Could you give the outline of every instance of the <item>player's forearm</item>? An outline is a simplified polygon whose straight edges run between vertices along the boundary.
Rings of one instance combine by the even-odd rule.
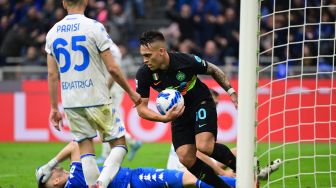
[[[163,122],[165,123],[168,122],[165,118],[165,117],[150,109],[146,107],[137,107],[137,110],[140,117],[142,118],[150,121]]]
[[[118,83],[129,95],[135,95],[135,93],[132,89],[127,80],[120,67],[115,61],[111,54],[110,50],[103,51],[100,55],[102,58],[105,64],[108,71],[111,75],[114,81]]]
[[[48,73],[48,86],[51,106],[52,110],[58,110],[58,75],[55,73]]]
[[[208,63],[208,66],[207,73],[211,75],[220,86],[226,91],[227,91],[232,87],[228,78],[223,71],[216,66],[210,63]]]
[[[225,173],[225,171],[218,166],[216,164],[214,160],[206,155],[198,151],[197,150],[196,156],[207,164],[214,170],[216,174],[220,175],[224,175]]]
[[[51,105],[52,110],[58,111],[58,83],[59,79],[57,63],[56,62],[52,55],[48,54],[47,56],[48,80],[48,87],[50,99]]]
[[[113,77],[112,81],[114,80],[116,82],[129,94],[131,95],[135,93],[132,92],[134,92],[128,82],[126,78],[122,72],[120,68],[121,67],[114,67],[116,68],[112,71],[114,72],[110,72]],[[111,87],[113,84],[112,82]]]
[[[73,152],[73,150],[74,152],[77,146],[78,148],[77,143],[73,142],[71,142],[65,146],[56,156],[55,159],[59,162],[61,162],[71,157],[71,156]]]

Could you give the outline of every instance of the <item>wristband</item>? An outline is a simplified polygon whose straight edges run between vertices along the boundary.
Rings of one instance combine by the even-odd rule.
[[[227,93],[231,96],[234,92],[235,94],[235,90],[232,88],[231,88],[227,90]]]

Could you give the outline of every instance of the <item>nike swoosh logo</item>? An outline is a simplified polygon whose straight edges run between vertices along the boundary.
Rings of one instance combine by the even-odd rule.
[[[163,81],[159,81],[159,82],[154,83],[154,85],[157,85],[161,83]]]
[[[199,129],[200,128],[206,125],[207,124],[201,124],[203,125],[199,125]]]

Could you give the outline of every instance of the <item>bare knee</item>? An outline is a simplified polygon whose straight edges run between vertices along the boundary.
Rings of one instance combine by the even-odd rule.
[[[178,156],[179,160],[185,167],[190,168],[195,163],[196,159],[196,149],[195,147],[191,148],[187,147],[179,147],[176,152]]]
[[[193,167],[191,166],[195,163],[196,159],[196,157],[197,156],[188,154],[186,155],[179,156],[179,159],[182,164],[186,167],[188,168]]]
[[[197,146],[197,150],[209,156],[210,155],[211,155],[213,151],[214,145],[212,142],[199,142],[201,143],[197,143],[196,148]]]
[[[197,150],[207,155],[211,155],[213,151],[214,147],[215,141],[213,134],[209,132],[204,132],[196,135],[196,146]]]

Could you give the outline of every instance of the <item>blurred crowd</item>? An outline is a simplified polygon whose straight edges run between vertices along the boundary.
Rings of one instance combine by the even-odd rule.
[[[277,62],[286,62],[290,65],[300,64],[302,58],[305,65],[317,66],[317,62],[327,66],[323,67],[329,70],[333,63],[335,33],[336,0],[299,0],[285,1],[265,0],[261,2],[260,53],[264,56],[274,56]],[[234,0],[166,0],[162,15],[173,23],[166,27],[160,29],[165,35],[172,50],[196,54],[209,61],[219,66],[225,66],[227,57],[232,57],[236,60],[232,63],[237,66],[239,47],[239,37],[240,1]],[[45,65],[45,57],[44,46],[46,33],[53,25],[64,17],[66,13],[62,7],[62,1],[50,0],[0,0],[0,66],[11,64],[6,57],[21,57],[21,65]],[[126,59],[126,66],[130,66],[130,75],[136,71],[132,67],[134,61],[128,52],[131,38],[135,39],[138,34],[134,25],[134,19],[152,19],[146,16],[145,0],[89,0],[89,4],[85,14],[89,17],[102,22],[106,27],[112,38],[122,49],[123,55]],[[319,8],[322,2],[323,8]]]
[[[54,0],[0,0],[0,66],[9,65],[37,65],[45,65],[45,53],[44,48],[46,35],[49,30],[54,24],[62,19],[66,15],[66,11],[62,8],[62,1]],[[127,60],[127,49],[124,45],[130,35],[132,35],[132,22],[135,16],[140,17],[144,16],[143,0],[111,0],[103,1],[89,0],[89,4],[85,14],[89,17],[97,20],[103,23],[115,43],[120,44],[121,51]],[[10,61],[7,57],[11,57],[14,61]]]
[[[282,62],[289,61],[289,65],[294,64],[300,65],[300,60],[303,59],[305,65],[310,65],[315,66],[318,60],[322,64],[329,65],[329,69],[333,62],[335,33],[336,4],[336,0],[298,0],[286,1],[264,0],[261,1],[260,44],[260,49],[261,55],[268,56],[274,56],[277,62]],[[170,41],[172,48],[180,51],[191,52],[197,54],[219,66],[225,65],[225,57],[234,57],[238,60],[239,42],[239,19],[240,14],[239,9],[239,1],[231,0],[168,0],[166,16],[177,24],[167,31],[170,37]],[[317,55],[328,55],[317,60]],[[323,9],[319,8],[322,2]],[[265,61],[264,64],[269,64],[269,61]],[[274,47],[274,51],[270,50]]]

